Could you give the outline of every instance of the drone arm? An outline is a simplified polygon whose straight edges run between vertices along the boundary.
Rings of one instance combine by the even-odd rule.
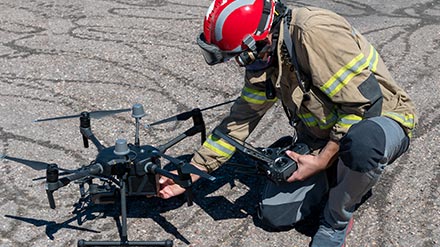
[[[96,163],[76,173],[66,176],[62,178],[58,179],[58,174],[56,174],[56,177],[52,175],[53,176],[49,175],[50,168],[49,170],[48,168],[48,174],[46,184],[46,190],[50,192],[53,192],[67,185],[73,181],[92,175],[97,175],[103,173],[104,169],[102,165],[98,163]]]
[[[214,179],[216,178],[188,163],[168,155],[160,152],[159,150],[154,150],[153,153],[164,158],[168,160],[175,165],[179,166],[178,167],[179,174],[181,173],[180,172],[185,175],[186,174],[195,174],[199,176],[207,179],[212,181],[216,180]]]
[[[192,203],[193,196],[191,188],[192,182],[192,180],[190,174],[183,174],[180,168],[178,171],[178,175],[172,173],[166,170],[162,169],[157,165],[151,162],[148,162],[145,166],[145,171],[153,173],[162,175],[171,179],[177,184],[181,187],[185,189],[185,192],[187,200],[188,206],[192,206],[193,202]]]
[[[153,162],[149,162],[145,164],[144,168],[145,172],[149,172],[155,174],[159,174],[161,175],[169,178],[176,182],[176,183],[180,185],[179,182],[179,176],[168,171],[160,168],[161,167],[156,164],[153,163]]]
[[[46,191],[48,198],[50,207],[55,210],[55,201],[53,196],[53,192],[67,185],[71,182],[85,177],[91,175],[95,175],[103,173],[104,169],[101,164],[97,163],[90,166],[85,169],[78,172],[62,178],[60,180],[58,177],[59,174],[57,165],[52,164],[47,168],[46,185]]]
[[[85,177],[87,176],[94,175],[102,174],[104,171],[104,169],[102,165],[98,163],[96,163],[88,167],[83,170],[81,170],[78,172],[62,178],[59,181],[61,185],[60,187],[63,187],[67,185],[71,182]]]
[[[168,149],[178,143],[182,140],[186,138],[188,136],[184,133],[183,133],[164,144],[159,146],[158,148],[161,153],[165,152]]]
[[[178,176],[173,174],[170,178],[174,180],[175,183],[182,187],[186,189],[185,194],[186,194],[188,206],[190,206],[193,204],[192,200],[193,196],[191,188],[192,184],[192,178],[190,174],[194,174],[207,179],[214,181],[215,177],[212,176],[203,171],[202,171],[190,164],[160,152],[158,151],[152,151],[156,154],[168,160],[173,164],[177,165]],[[156,170],[160,171],[161,169],[157,167]],[[170,172],[165,171],[168,173]]]
[[[100,151],[106,148],[102,145],[96,137],[95,137],[90,128],[88,128],[80,127],[81,134],[83,135],[83,140],[91,140],[98,150],[99,151]],[[84,141],[85,146],[87,149],[88,145],[88,143],[86,146],[86,141]]]

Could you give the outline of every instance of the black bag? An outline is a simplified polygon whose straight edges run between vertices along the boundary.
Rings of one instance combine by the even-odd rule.
[[[291,183],[286,183],[278,185],[268,180],[262,192],[262,198],[258,208],[258,216],[264,225],[268,226],[275,230],[284,230],[294,227],[295,224],[311,214],[317,208],[321,201],[326,195],[328,191],[328,185],[326,172],[325,171],[315,175],[304,181],[298,181]]]

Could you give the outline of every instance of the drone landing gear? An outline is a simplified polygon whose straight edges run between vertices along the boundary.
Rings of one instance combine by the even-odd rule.
[[[173,243],[171,240],[159,241],[125,241],[127,242],[119,241],[89,241],[79,240],[78,243],[78,247],[89,246],[140,246],[155,247],[159,246],[172,247]]]
[[[120,180],[121,211],[121,241],[87,241],[82,239],[77,242],[77,247],[96,246],[135,246],[158,247],[173,247],[173,241],[168,239],[163,241],[129,241],[127,231],[127,213],[126,192],[125,194],[126,189],[126,185],[125,180],[126,182],[127,175],[123,175],[125,176]]]

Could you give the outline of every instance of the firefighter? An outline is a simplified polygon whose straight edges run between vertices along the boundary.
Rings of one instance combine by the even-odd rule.
[[[278,185],[268,182],[259,207],[259,214],[263,222],[275,228],[293,226],[313,212],[311,208],[325,201],[321,211],[319,227],[311,242],[311,246],[321,247],[342,246],[351,227],[354,212],[362,199],[378,180],[384,169],[408,149],[411,133],[416,124],[415,108],[410,98],[394,81],[377,51],[346,19],[330,11],[314,7],[289,8],[277,0],[215,0],[209,8],[204,20],[203,32],[196,38],[206,62],[212,66],[232,59],[245,68],[244,86],[239,97],[232,107],[230,113],[215,129],[243,141],[249,136],[265,113],[278,101],[283,105],[291,125],[295,127],[298,141],[305,143],[314,151],[310,154],[299,154],[292,151],[285,152],[298,163],[298,168],[289,179],[289,183]],[[235,147],[212,133],[190,161],[200,169],[211,172],[229,159],[235,151]],[[168,178],[161,178],[159,196],[166,199],[185,191]],[[335,167],[337,171],[331,178],[326,171]],[[192,175],[194,180],[198,179],[197,175]]]

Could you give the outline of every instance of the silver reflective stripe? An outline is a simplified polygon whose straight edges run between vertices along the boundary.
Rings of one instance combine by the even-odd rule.
[[[238,1],[234,1],[227,6],[222,12],[219,16],[215,25],[216,25],[215,30],[215,37],[217,41],[218,41],[222,40],[223,36],[222,34],[223,26],[227,18],[232,12],[241,7],[254,4],[256,0],[242,0]],[[239,47],[238,47],[233,50],[236,51]]]

